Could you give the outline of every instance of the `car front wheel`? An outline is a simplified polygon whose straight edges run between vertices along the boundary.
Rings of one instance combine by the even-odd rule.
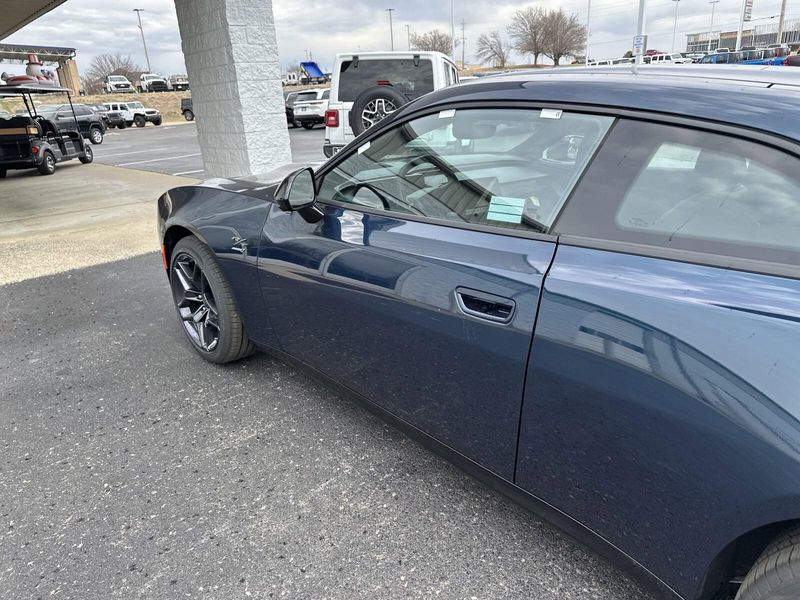
[[[90,130],[89,139],[91,143],[97,145],[102,144],[103,140],[103,132],[99,128],[95,127]]]
[[[246,333],[230,288],[211,250],[196,238],[190,236],[181,239],[173,248],[169,274],[174,303],[184,331],[195,351],[208,361],[216,363],[226,363],[240,359],[254,352],[255,348]]]
[[[735,600],[784,600],[800,598],[800,527],[795,527],[779,537],[768,546],[760,556],[742,583],[736,595]]]
[[[80,163],[87,164],[93,162],[93,151],[91,146],[85,145],[83,156],[79,156]]]
[[[183,114],[186,121],[193,121],[195,117],[193,111],[189,110],[185,110]]]
[[[153,121],[154,126],[158,126],[162,125],[163,121],[163,120],[160,116]]]
[[[136,126],[140,128],[145,126],[146,125],[146,121],[144,117],[140,115],[136,115],[133,122]]]

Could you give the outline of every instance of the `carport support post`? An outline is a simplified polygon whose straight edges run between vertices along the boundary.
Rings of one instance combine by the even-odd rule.
[[[175,0],[176,9],[196,120],[205,171],[212,177],[232,177],[262,173],[291,162],[291,154],[282,91],[278,51],[271,0]]]

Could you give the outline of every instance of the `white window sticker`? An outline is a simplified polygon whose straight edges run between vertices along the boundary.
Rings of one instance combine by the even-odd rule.
[[[542,109],[540,113],[540,118],[553,119],[560,119],[563,113],[563,111],[559,109]]]
[[[360,154],[364,152],[369,149],[370,145],[370,142],[369,141],[367,142],[358,148],[357,152]]]
[[[455,117],[456,110],[454,109],[450,109],[446,110],[439,111],[438,118],[442,119],[451,118]]]

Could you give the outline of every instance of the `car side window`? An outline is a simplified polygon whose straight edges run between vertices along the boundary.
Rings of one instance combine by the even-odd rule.
[[[400,124],[361,146],[325,175],[319,187],[318,199],[438,219],[544,232],[548,231],[566,198],[613,122],[612,117],[552,110],[498,108],[445,110]]]
[[[800,255],[800,159],[781,150],[737,137],[675,126],[632,121],[620,121],[604,145],[556,227],[559,233],[572,234],[729,256],[796,264]]]
[[[329,89],[324,91],[321,98],[324,100],[325,99],[329,99],[330,97],[330,91]]]

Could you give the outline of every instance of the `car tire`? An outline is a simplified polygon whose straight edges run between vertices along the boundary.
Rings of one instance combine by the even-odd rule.
[[[4,168],[0,168],[0,179],[6,178],[7,174],[7,170]]]
[[[786,532],[771,543],[762,553],[745,578],[736,595],[734,600],[781,600],[791,598],[800,598],[800,527],[794,527]]]
[[[142,87],[140,86],[138,86],[137,89],[138,93],[143,93],[144,91]]]
[[[355,135],[360,134],[407,103],[409,99],[389,86],[375,86],[364,91],[356,97],[349,114],[349,123]]]
[[[84,145],[84,156],[79,156],[79,161],[84,164],[89,164],[93,162],[93,151],[90,145]]]
[[[185,110],[183,114],[184,117],[186,121],[193,121],[195,118],[193,111],[189,110]]]
[[[211,250],[192,235],[178,241],[171,253],[169,277],[176,310],[185,334],[194,350],[209,362],[221,364],[241,359],[253,353],[256,349],[246,333],[231,290]]]
[[[102,144],[104,138],[103,133],[101,129],[97,127],[90,128],[89,136],[89,140],[93,145],[97,145]]]
[[[305,122],[301,123],[302,127],[307,130],[310,130],[314,128],[315,124],[310,122]]]
[[[56,168],[56,163],[55,158],[52,152],[48,150],[46,150],[43,157],[42,162],[38,167],[39,173],[43,175],[51,175],[55,172]]]
[[[134,118],[133,122],[135,126],[140,128],[145,127],[146,123],[146,120],[144,116],[140,115],[136,115]]]
[[[164,120],[160,117],[153,121],[154,126],[158,126],[162,125],[163,121]]]
[[[117,128],[121,130],[126,129],[128,125],[126,121],[123,121],[117,125]]]

